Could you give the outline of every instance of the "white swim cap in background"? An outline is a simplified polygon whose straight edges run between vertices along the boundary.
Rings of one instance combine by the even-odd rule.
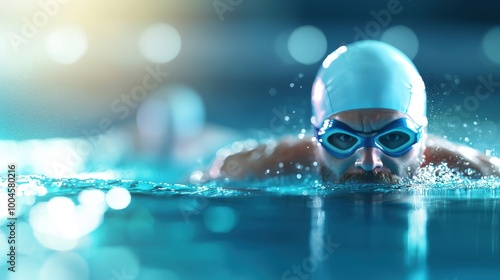
[[[340,47],[328,56],[323,62],[314,82],[312,90],[312,107],[313,115],[311,119],[313,125],[317,128],[321,127],[325,119],[336,113],[357,109],[391,109],[405,113],[419,125],[427,125],[426,110],[426,95],[424,82],[411,60],[398,49],[380,41],[367,40]]]

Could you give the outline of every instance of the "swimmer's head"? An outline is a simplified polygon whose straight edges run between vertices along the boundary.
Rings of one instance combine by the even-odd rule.
[[[313,115],[311,119],[312,123],[316,128],[320,128],[325,120],[335,114],[345,111],[360,109],[389,109],[404,113],[419,125],[423,126],[427,125],[426,110],[426,95],[424,82],[410,59],[400,51],[384,42],[367,40],[340,47],[329,55],[323,62],[314,82],[312,90],[312,107]]]
[[[312,91],[312,99],[313,115],[311,120],[316,130],[317,139],[323,148],[319,150],[322,172],[329,180],[340,182],[352,181],[394,183],[411,176],[423,162],[424,140],[427,123],[425,86],[420,75],[411,61],[402,52],[387,44],[376,41],[360,41],[337,49],[324,60],[315,80]]]

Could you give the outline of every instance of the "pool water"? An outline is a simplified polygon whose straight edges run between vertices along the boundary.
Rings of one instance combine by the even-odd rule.
[[[17,200],[16,241],[16,273],[8,272],[9,263],[0,262],[0,279],[77,279],[121,280],[130,279],[313,279],[500,279],[500,180],[493,178],[452,180],[447,183],[442,182],[399,186],[329,186],[314,181],[276,185],[268,182],[253,184],[210,183],[205,185],[189,185],[158,183],[144,181],[55,179],[38,176],[19,177],[19,195]],[[7,219],[1,218],[0,252],[4,259],[7,253]]]

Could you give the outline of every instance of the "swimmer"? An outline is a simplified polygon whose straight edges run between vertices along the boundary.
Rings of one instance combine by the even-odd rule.
[[[424,82],[411,60],[395,48],[383,42],[367,40],[340,47],[332,53],[323,61],[312,88],[312,121],[314,136],[307,139],[285,139],[273,146],[262,145],[252,150],[237,153],[224,158],[216,159],[209,172],[210,178],[249,179],[263,179],[277,175],[298,174],[305,167],[318,173],[322,180],[335,183],[358,182],[367,183],[398,183],[411,178],[422,168],[431,164],[438,165],[445,163],[452,170],[461,172],[474,170],[475,177],[500,174],[498,159],[491,158],[472,148],[452,143],[444,139],[427,134],[426,95]]]

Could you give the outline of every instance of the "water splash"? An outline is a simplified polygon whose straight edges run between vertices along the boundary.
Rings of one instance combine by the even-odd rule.
[[[450,169],[445,164],[437,165],[431,165],[424,168],[412,179],[396,185],[380,184],[335,184],[321,181],[313,176],[300,173],[300,178],[295,174],[288,176],[277,176],[261,181],[245,181],[241,182],[224,180],[211,181],[203,184],[179,184],[134,180],[110,180],[100,179],[52,178],[38,175],[18,176],[18,195],[27,197],[34,196],[40,197],[69,196],[77,195],[85,190],[100,190],[107,193],[114,188],[124,188],[132,195],[161,196],[188,196],[227,197],[257,195],[290,195],[305,196],[328,195],[349,192],[378,192],[382,193],[395,192],[411,192],[431,194],[452,193],[457,190],[472,191],[482,190],[489,197],[498,197],[500,193],[500,178],[491,176],[474,178]],[[6,192],[5,186],[6,178],[1,176],[0,181],[2,185],[0,192]]]

